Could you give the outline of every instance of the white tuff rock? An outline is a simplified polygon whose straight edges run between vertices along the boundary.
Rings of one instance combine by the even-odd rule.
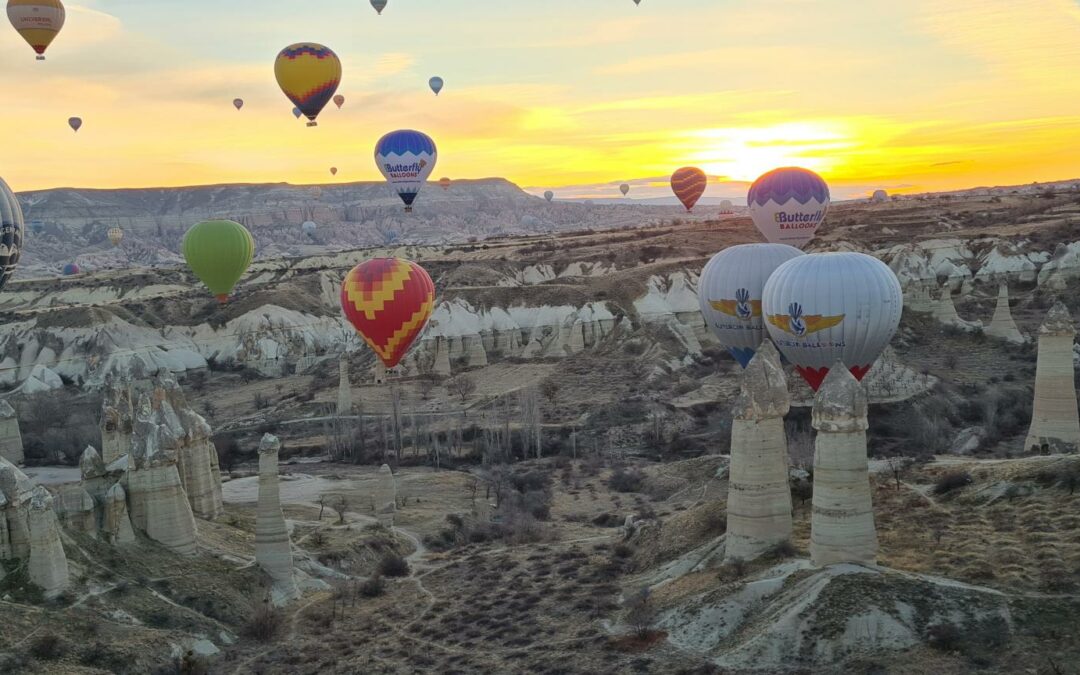
[[[374,501],[376,516],[381,524],[389,528],[393,527],[396,510],[396,501],[397,497],[396,480],[391,469],[387,464],[383,464],[378,471],[377,480],[374,495]]]
[[[128,512],[125,492],[122,486],[117,482],[108,491],[105,496],[104,509],[103,528],[107,540],[115,544],[127,544],[136,541]]]
[[[868,469],[866,440],[867,420],[867,397],[864,389],[842,362],[836,362],[817,393],[812,415],[813,426],[818,432],[816,442],[810,552],[813,563],[818,566],[847,562],[873,564],[876,560],[878,545],[874,519]]]
[[[1069,312],[1065,305],[1058,301],[1050,310],[1039,331],[1036,377],[1032,422],[1025,443],[1026,449],[1044,452],[1076,451],[1080,446],[1080,420],[1078,414],[1073,358],[1075,331]]]
[[[54,511],[52,498],[46,489],[39,485],[34,488],[30,500],[28,518],[30,538],[30,549],[27,569],[32,582],[43,589],[46,597],[56,597],[69,586],[69,572],[67,559],[62,546],[60,528]]]
[[[16,465],[24,462],[24,450],[19,423],[15,411],[7,401],[0,400],[0,456]]]
[[[339,360],[339,384],[337,404],[337,415],[352,415],[353,403],[351,385],[349,378],[347,355],[342,354]]]
[[[255,545],[256,562],[273,581],[276,604],[297,597],[298,593],[294,578],[293,559],[289,535],[280,502],[278,463],[281,444],[278,438],[270,434],[264,434],[259,447],[259,474]]]
[[[1016,325],[1012,317],[1009,303],[1008,286],[1005,282],[1000,284],[997,302],[994,315],[990,323],[985,330],[986,335],[1021,345],[1026,341]]]

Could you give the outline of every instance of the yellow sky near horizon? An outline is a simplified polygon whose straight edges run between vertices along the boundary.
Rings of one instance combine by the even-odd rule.
[[[435,175],[468,178],[501,176],[534,190],[553,188],[562,196],[600,196],[611,183],[632,182],[635,198],[665,195],[657,180],[681,165],[698,165],[716,178],[709,195],[742,198],[746,182],[774,166],[798,164],[822,173],[838,198],[866,194],[878,187],[902,193],[1065,179],[1080,175],[1074,159],[1080,150],[1080,6],[1073,0],[911,0],[905,4],[886,0],[643,0],[639,8],[629,0],[518,2],[479,0],[453,6],[444,0],[392,0],[381,18],[362,0],[326,0],[319,13],[284,0],[235,0],[226,9],[206,0],[170,4],[137,0],[84,0],[69,4],[68,25],[40,64],[10,26],[0,31],[0,86],[10,95],[0,112],[1,174],[17,191],[62,186],[114,188],[245,182],[330,183],[380,179],[371,155],[379,136],[395,128],[420,128],[435,137],[440,153]],[[343,110],[328,106],[315,130],[294,119],[274,80],[271,62],[282,45],[301,40],[321,40],[344,60]],[[435,73],[446,78],[446,90],[436,99],[425,83]],[[74,135],[65,122],[72,114],[83,117],[84,128]],[[241,113],[230,106],[236,95],[247,101]]]

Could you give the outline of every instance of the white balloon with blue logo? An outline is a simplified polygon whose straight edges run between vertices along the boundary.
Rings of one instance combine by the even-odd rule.
[[[380,171],[404,203],[406,212],[411,212],[414,201],[435,167],[437,159],[437,151],[434,141],[426,134],[413,130],[399,130],[387,134],[380,139],[375,148],[375,159]]]
[[[787,261],[805,255],[799,250],[790,246],[778,244],[744,244],[728,248],[715,255],[704,267],[698,283],[698,296],[700,308],[706,323],[723,347],[727,348],[742,367],[746,367],[767,335],[762,312],[762,293],[767,280],[774,270]]]

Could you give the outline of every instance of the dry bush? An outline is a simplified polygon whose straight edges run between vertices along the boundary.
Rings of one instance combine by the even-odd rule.
[[[271,605],[270,601],[264,601],[255,608],[249,621],[244,630],[244,634],[260,642],[270,642],[279,634],[284,622],[281,612]]]
[[[52,633],[44,633],[33,640],[28,650],[30,655],[39,660],[53,661],[63,657],[67,651],[67,645],[60,637]]]
[[[390,553],[383,556],[379,562],[378,571],[379,575],[386,577],[407,577],[410,572],[409,566],[406,560],[400,555]]]
[[[971,474],[966,471],[960,470],[956,471],[952,471],[942,474],[936,481],[933,488],[934,495],[944,495],[971,484],[973,481]]]
[[[624,493],[635,492],[640,492],[644,486],[645,481],[645,477],[643,473],[636,469],[623,469],[619,468],[609,478],[607,482],[609,488],[615,491]]]

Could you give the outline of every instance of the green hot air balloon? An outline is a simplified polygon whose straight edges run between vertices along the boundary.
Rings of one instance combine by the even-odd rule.
[[[255,247],[253,237],[245,227],[231,220],[214,220],[199,223],[190,228],[184,236],[182,250],[189,267],[222,304],[227,302],[229,295],[252,261]]]

